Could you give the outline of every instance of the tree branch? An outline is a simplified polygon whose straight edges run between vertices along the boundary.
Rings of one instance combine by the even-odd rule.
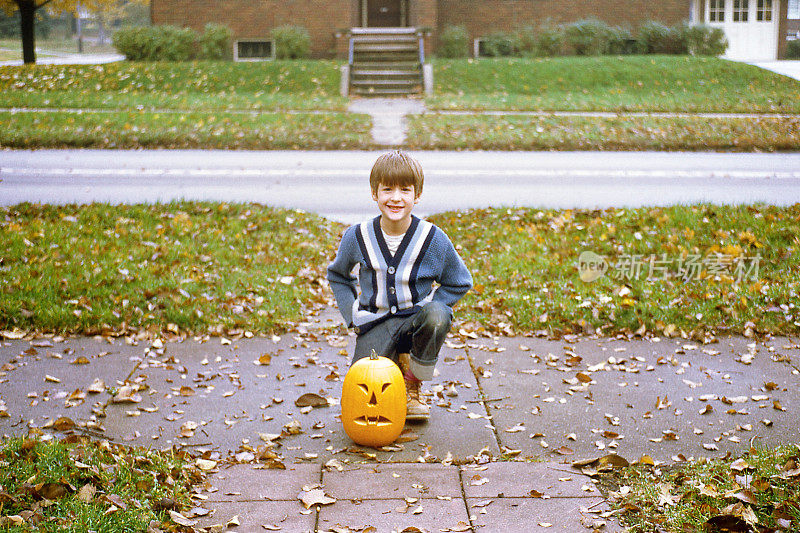
[[[53,0],[46,0],[37,6],[36,4],[34,9],[37,10],[41,8],[50,3]]]

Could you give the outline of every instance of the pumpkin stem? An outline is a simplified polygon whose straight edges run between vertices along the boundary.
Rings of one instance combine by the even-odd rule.
[[[371,350],[370,359],[372,360],[376,360],[378,359],[378,355],[374,348]]]

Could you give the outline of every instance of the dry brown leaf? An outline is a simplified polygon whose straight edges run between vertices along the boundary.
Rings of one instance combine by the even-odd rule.
[[[328,505],[336,502],[336,499],[330,497],[324,494],[323,490],[319,488],[316,488],[302,491],[298,494],[298,498],[308,510],[312,505]]]
[[[103,381],[99,378],[95,378],[91,385],[87,388],[87,392],[95,394],[101,393],[105,391],[105,385]]]
[[[137,403],[141,402],[142,398],[137,392],[137,387],[126,385],[119,388],[118,392],[112,399],[112,403]]]
[[[89,503],[92,501],[97,490],[92,483],[90,483],[85,485],[79,489],[75,497],[80,501],[84,503]]]
[[[67,417],[60,417],[55,421],[53,426],[56,430],[61,432],[68,431],[72,429],[76,426],[75,422],[71,419]]]
[[[319,407],[328,406],[329,404],[327,399],[317,394],[313,393],[306,393],[298,397],[294,404],[299,407]]]
[[[187,518],[180,513],[172,510],[170,510],[169,515],[173,522],[182,526],[191,527],[195,525],[198,522]]]

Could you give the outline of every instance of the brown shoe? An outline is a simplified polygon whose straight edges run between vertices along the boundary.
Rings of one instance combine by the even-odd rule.
[[[399,354],[398,360],[400,368],[404,376],[407,398],[407,406],[406,419],[413,421],[424,421],[430,419],[430,408],[425,402],[420,393],[421,381],[415,378],[411,372],[410,367],[410,354]]]

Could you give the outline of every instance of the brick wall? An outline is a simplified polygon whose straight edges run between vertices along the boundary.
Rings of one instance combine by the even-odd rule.
[[[595,17],[612,25],[625,26],[634,29],[650,19],[670,25],[690,19],[690,0],[663,0],[653,1],[629,0],[439,0],[438,31],[449,25],[461,25],[466,27],[472,40],[499,30],[507,31],[528,25],[535,26],[548,20],[556,23],[573,22],[582,18]]]
[[[353,12],[353,5],[357,4],[359,0],[155,0],[151,0],[151,18],[154,24],[170,24],[202,30],[206,23],[212,21],[226,25],[231,28],[234,38],[267,38],[272,28],[284,24],[300,25],[306,27],[311,35],[313,57],[329,57],[335,55],[337,45],[335,35],[336,31],[352,27],[357,21]]]
[[[409,0],[409,20],[412,25],[431,28],[434,32],[433,39],[426,39],[426,53],[434,52],[435,36],[447,25],[462,25],[466,27],[472,40],[497,30],[509,31],[525,25],[536,25],[547,20],[557,23],[574,21],[582,18],[595,17],[614,25],[627,26],[634,29],[650,19],[670,25],[689,19],[691,0]],[[267,38],[272,28],[282,24],[292,24],[307,27],[312,38],[312,56],[317,57],[346,56],[346,39],[336,37],[337,32],[361,25],[361,0],[151,0],[151,18],[154,24],[169,24],[192,27],[200,32],[209,20],[230,26],[235,38]],[[778,57],[784,56],[786,32],[797,23],[786,24],[787,2],[783,0],[780,4],[780,20]]]

